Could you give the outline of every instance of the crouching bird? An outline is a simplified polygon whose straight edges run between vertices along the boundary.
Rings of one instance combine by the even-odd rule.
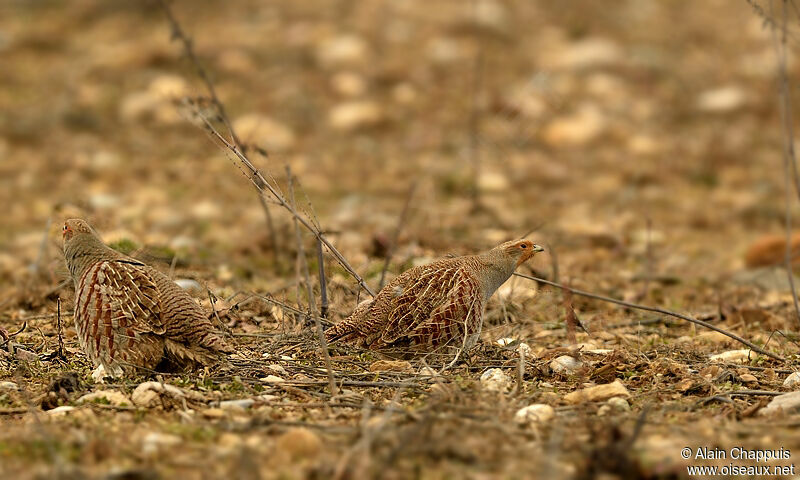
[[[492,295],[513,273],[517,267],[544,249],[528,240],[517,240],[504,243],[484,253],[445,259],[407,270],[384,287],[373,300],[362,302],[348,318],[334,325],[325,332],[328,342],[342,341],[377,350],[389,347],[409,347],[418,351],[431,350],[446,344],[466,349],[474,345],[480,334],[485,306]]]
[[[93,376],[117,376],[136,367],[173,371],[216,362],[233,349],[214,330],[205,311],[185,291],[163,274],[141,262],[118,252],[105,245],[91,226],[81,219],[70,219],[65,222],[63,229],[65,260],[75,286],[74,319],[80,346],[98,368]]]

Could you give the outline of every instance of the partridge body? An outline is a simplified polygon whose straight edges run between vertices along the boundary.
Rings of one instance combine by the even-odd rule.
[[[446,344],[469,348],[477,339],[480,333],[484,309],[489,298],[513,273],[516,268],[543,248],[525,239],[504,243],[484,253],[440,260],[430,264],[413,268],[400,275],[382,289],[373,300],[362,302],[348,318],[328,329],[326,333],[328,341],[344,341],[375,349],[397,346],[406,346],[418,350],[429,350]]]
[[[160,272],[103,244],[96,232],[83,219],[66,220],[63,230],[65,259],[75,286],[74,319],[80,345],[95,364],[104,368],[107,373],[118,374],[133,367],[180,369],[199,364],[213,363],[232,350],[219,335],[215,333],[205,312],[185,291]]]

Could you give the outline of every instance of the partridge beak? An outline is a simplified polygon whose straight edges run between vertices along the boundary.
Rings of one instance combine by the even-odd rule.
[[[533,250],[531,250],[535,253],[542,252],[544,251],[544,248],[541,246],[536,244],[533,245]]]

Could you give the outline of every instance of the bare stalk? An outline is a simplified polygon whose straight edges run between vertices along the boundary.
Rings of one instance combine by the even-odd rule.
[[[172,34],[172,39],[176,39],[180,41],[182,45],[184,53],[194,67],[197,74],[204,84],[208,93],[210,100],[215,107],[220,119],[228,131],[234,145],[243,150],[244,147],[234,129],[225,109],[224,105],[217,95],[214,84],[207,71],[200,62],[194,50],[192,41],[185,33],[165,0],[159,0],[159,3],[166,16],[171,28]],[[275,233],[274,226],[268,204],[261,195],[261,190],[256,183],[256,189],[259,194],[259,200],[265,215],[272,250],[277,251],[277,237]]]
[[[322,352],[325,365],[327,371],[331,396],[336,396],[338,392],[336,381],[328,349],[327,342],[324,334],[320,317],[316,314],[315,299],[313,293],[313,288],[311,283],[309,270],[305,255],[305,251],[302,242],[301,233],[296,222],[296,235],[298,254],[298,261],[302,270],[307,290],[308,302],[308,310],[309,314],[314,320],[318,338]],[[288,165],[286,169],[289,185],[290,199],[294,208],[294,194],[293,179],[290,167]]]
[[[406,200],[398,221],[393,237],[387,251],[379,282],[379,289],[383,288],[387,271],[391,260],[399,240],[399,236],[406,221],[411,201],[417,186],[416,181],[410,187],[406,197]]]
[[[268,182],[260,171],[253,165],[245,154],[237,146],[226,139],[200,111],[195,108],[194,112],[201,120],[213,137],[220,141],[224,147],[230,150],[249,171],[248,177],[264,196],[266,195],[265,188],[277,203],[280,206],[287,210],[300,224],[311,232],[331,253],[337,261],[358,283],[365,290],[374,298],[375,294],[363,279],[321,231],[304,217],[291,205],[277,188]]]
[[[654,312],[678,318],[707,328],[716,331],[733,339],[747,346],[752,350],[782,362],[786,361],[783,357],[770,352],[735,334],[715,326],[707,322],[696,319],[688,315],[668,310],[658,307],[654,307],[637,304],[597,294],[576,289],[554,282],[544,279],[515,272],[514,275],[569,291],[573,294],[595,299],[624,306],[630,308]]]
[[[327,284],[326,279],[322,243],[317,238],[316,247],[317,245],[318,268],[321,300],[320,317],[327,318],[328,310],[329,306],[327,292]]]
[[[792,266],[792,231],[790,170],[793,175],[796,191],[800,196],[800,180],[798,176],[794,143],[791,104],[786,63],[787,37],[787,13],[786,8],[787,0],[783,0],[782,5],[781,34],[779,40],[776,29],[772,29],[773,37],[778,55],[779,73],[779,104],[782,122],[784,183],[785,191],[785,217],[786,243],[784,260],[788,281],[792,294],[796,317],[800,323],[800,304],[795,287]],[[770,12],[772,12],[772,1],[770,1]]]

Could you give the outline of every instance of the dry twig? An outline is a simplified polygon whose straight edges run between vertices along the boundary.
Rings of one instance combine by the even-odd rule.
[[[564,285],[544,279],[515,272],[514,275],[569,291],[574,294],[603,301],[620,305],[631,308],[659,313],[681,319],[707,328],[723,334],[747,346],[752,350],[782,362],[786,361],[783,357],[768,351],[741,337],[733,333],[720,328],[704,321],[699,320],[687,315],[657,307],[652,307],[633,303],[568,287]]]

